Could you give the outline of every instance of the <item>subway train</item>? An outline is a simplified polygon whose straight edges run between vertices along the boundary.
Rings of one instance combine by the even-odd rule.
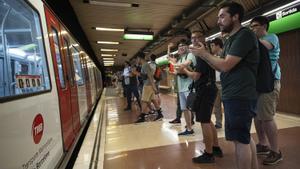
[[[92,113],[93,108],[96,104],[102,92],[103,87],[101,71],[96,67],[94,63],[81,46],[45,3],[40,0],[30,0],[26,1],[14,0],[0,0],[1,27],[0,40],[0,112],[0,129],[1,133],[0,144],[0,169],[13,169],[20,168],[24,169],[57,168],[74,148],[78,140]]]

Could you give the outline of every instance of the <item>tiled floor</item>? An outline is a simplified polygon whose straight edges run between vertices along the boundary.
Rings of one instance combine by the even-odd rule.
[[[191,158],[201,153],[200,151],[204,149],[202,133],[200,124],[194,124],[195,136],[178,137],[177,133],[183,130],[185,125],[182,118],[182,125],[171,125],[167,122],[175,118],[176,102],[175,97],[170,95],[162,95],[162,107],[165,117],[163,121],[153,122],[147,122],[140,124],[133,124],[138,114],[135,105],[132,112],[124,112],[125,104],[125,99],[115,94],[113,90],[108,89],[109,94],[106,95],[105,101],[107,108],[107,124],[105,150],[104,165],[104,169],[197,169],[231,169],[235,168],[233,147],[230,142],[225,141],[223,128],[218,130],[218,135],[220,144],[224,152],[224,158],[216,159],[216,164],[202,165],[192,163]],[[279,129],[279,140],[280,148],[284,156],[284,160],[278,166],[260,166],[261,169],[298,169],[300,157],[300,144],[298,143],[300,139],[300,117],[281,113],[276,115],[276,119]],[[255,130],[253,127],[251,130],[255,139]],[[258,158],[261,162],[262,157]]]

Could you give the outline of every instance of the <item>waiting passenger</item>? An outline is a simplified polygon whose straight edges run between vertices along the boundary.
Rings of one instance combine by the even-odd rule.
[[[258,37],[260,42],[269,50],[269,54],[273,73],[275,77],[274,86],[274,90],[269,93],[261,93],[258,95],[257,110],[257,115],[255,119],[255,125],[258,138],[257,150],[257,154],[268,154],[267,158],[263,160],[263,164],[267,165],[271,165],[276,164],[282,160],[282,155],[279,149],[278,145],[277,126],[275,121],[274,116],[276,112],[276,107],[279,99],[280,87],[281,89],[280,81],[281,75],[280,68],[278,62],[280,51],[279,42],[278,37],[274,34],[268,34],[269,23],[268,19],[264,16],[259,16],[252,19],[250,23],[250,27],[253,31]]]
[[[205,149],[203,154],[197,157],[193,157],[193,162],[198,163],[211,163],[215,162],[214,156],[223,157],[223,153],[218,144],[217,132],[215,127],[211,120],[212,111],[217,92],[217,88],[215,82],[215,71],[203,60],[199,57],[197,57],[197,62],[195,67],[195,71],[191,71],[185,67],[182,67],[183,72],[196,81],[194,83],[194,87],[196,90],[196,97],[192,107],[192,109],[196,114],[196,121],[200,122],[203,134],[203,138],[205,146]],[[204,42],[204,38],[199,31],[193,31],[191,37],[193,47],[194,46],[198,46],[199,42]]]
[[[255,117],[255,111],[257,98],[256,87],[256,75],[259,59],[259,55],[257,39],[254,33],[247,28],[242,27],[241,22],[244,15],[244,11],[243,6],[235,2],[230,2],[222,5],[218,15],[218,24],[222,32],[226,32],[229,33],[229,37],[225,42],[221,58],[214,56],[207,51],[202,43],[200,43],[200,47],[190,47],[190,50],[197,56],[199,56],[214,68],[219,71],[221,71],[222,97],[225,113],[225,133],[226,139],[233,142],[235,146],[237,169],[257,169],[258,167],[255,144],[250,134],[250,130],[253,117]]]
[[[180,69],[179,68],[183,66],[191,68],[194,65],[196,65],[196,61],[195,56],[188,51],[188,45],[187,41],[183,39],[179,42],[178,49],[179,58],[175,66],[175,73],[177,76],[177,81],[179,97],[180,104],[181,110],[184,114],[185,119],[186,123],[186,130],[178,134],[179,136],[190,135],[194,134],[194,132],[192,128],[192,112],[187,109],[187,97],[189,93],[189,86],[192,84],[193,80],[189,77]],[[170,59],[174,64],[174,61],[171,57]]]
[[[130,81],[131,69],[130,65],[131,66],[129,62],[127,61],[126,60],[125,65],[123,72],[124,85],[123,86],[124,93],[127,99],[127,107],[123,109],[125,110],[123,111],[127,111],[131,110],[131,100],[132,96],[130,91],[129,89]]]
[[[158,93],[158,91],[155,85],[153,77],[153,73],[151,68],[149,64],[146,62],[144,53],[139,53],[138,57],[138,61],[142,66],[141,71],[141,75],[143,78],[143,82],[144,84],[142,94],[142,111],[137,120],[135,123],[138,123],[145,122],[145,117],[148,111],[148,106],[152,101],[154,105],[157,113],[157,118],[156,116],[155,121],[157,120],[161,120],[163,117],[161,109],[158,104],[156,98],[155,100],[155,95],[159,94]]]
[[[175,84],[173,84],[174,86],[174,92],[178,93],[177,94],[176,100],[177,100],[176,116],[177,117],[173,120],[169,121],[169,123],[174,124],[176,124],[181,123],[181,119],[182,113],[180,106],[179,94],[178,89],[177,81],[175,78]],[[174,59],[174,62],[177,62],[177,60],[179,57],[179,55],[177,53],[173,55],[168,56]],[[175,72],[171,72],[171,71],[169,72],[173,74]],[[171,62],[170,64],[172,64]]]
[[[213,111],[215,115],[216,120],[215,124],[215,128],[220,129],[218,128],[222,128],[222,123],[223,117],[222,112],[222,108],[221,103],[222,105],[221,98],[221,93],[222,89],[220,79],[220,72],[218,71],[216,71],[216,85],[218,90],[214,105],[213,110]],[[210,43],[210,45],[211,53],[216,56],[221,56],[223,45],[223,43],[221,39],[219,38],[214,38]]]

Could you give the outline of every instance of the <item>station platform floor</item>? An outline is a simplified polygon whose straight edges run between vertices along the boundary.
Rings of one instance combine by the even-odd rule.
[[[115,89],[107,87],[102,96],[104,108],[102,108],[104,115],[104,131],[101,144],[97,150],[103,152],[97,155],[101,157],[97,160],[88,160],[92,156],[92,143],[95,141],[89,141],[88,136],[85,140],[75,163],[74,168],[90,168],[92,163],[96,163],[95,168],[112,169],[234,169],[235,167],[233,144],[225,140],[224,135],[224,127],[217,130],[219,142],[224,154],[224,158],[216,158],[214,164],[196,164],[192,162],[192,158],[201,154],[204,149],[203,138],[200,124],[196,123],[193,127],[195,132],[194,136],[182,136],[178,137],[177,133],[184,130],[185,123],[183,117],[180,125],[173,125],[168,122],[175,118],[176,106],[176,96],[169,94],[161,94],[162,106],[164,118],[162,121],[151,121],[139,124],[133,124],[138,115],[138,106],[133,106],[132,111],[124,111],[126,104],[126,99],[118,95]],[[283,156],[283,161],[276,165],[272,166],[268,166],[262,165],[263,156],[258,156],[260,169],[298,169],[300,162],[300,116],[278,112],[275,117],[278,126],[279,142],[279,146]],[[96,132],[99,127],[92,122],[90,126],[92,132]],[[251,132],[254,139],[257,140],[253,123]],[[214,122],[214,114],[212,118]]]

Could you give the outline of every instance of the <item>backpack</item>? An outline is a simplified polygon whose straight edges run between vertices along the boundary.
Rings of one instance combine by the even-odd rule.
[[[156,65],[156,68],[153,76],[154,80],[159,81],[162,79],[162,72],[161,68]]]
[[[277,64],[274,71],[272,71],[271,60],[270,62],[269,52],[267,48],[259,41],[258,40],[259,52],[259,62],[257,71],[256,82],[256,88],[257,92],[262,93],[268,93],[273,91],[274,89],[274,87],[275,73],[277,69]]]

